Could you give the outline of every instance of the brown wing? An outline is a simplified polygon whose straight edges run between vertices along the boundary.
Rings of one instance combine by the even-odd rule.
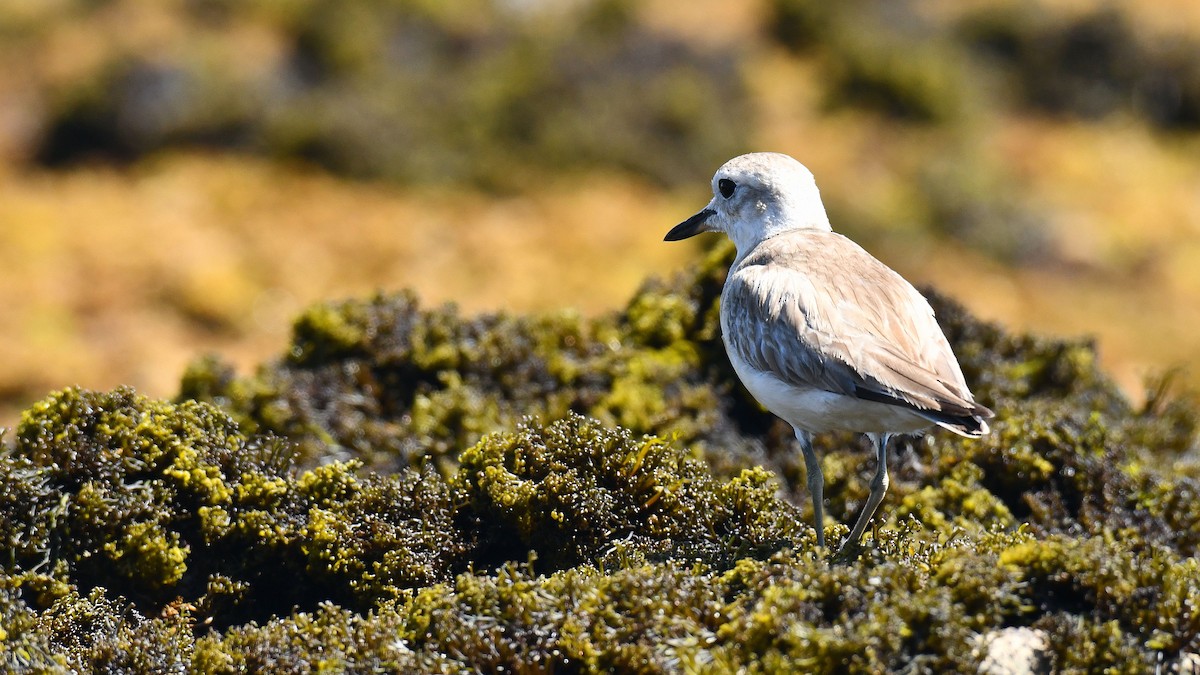
[[[966,425],[960,432],[972,432],[970,418],[991,416],[991,412],[974,402],[952,351],[926,300],[906,281],[853,242],[835,233],[805,231],[782,234],[764,241],[731,270],[722,298],[722,312],[726,314],[727,342],[751,366],[776,373],[785,380],[851,396],[909,407],[947,425]]]

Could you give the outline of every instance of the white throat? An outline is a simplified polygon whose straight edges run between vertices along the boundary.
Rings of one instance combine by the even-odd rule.
[[[762,241],[780,234],[796,230],[833,231],[817,188],[814,184],[803,189],[784,193],[771,203],[757,201],[753,215],[728,224],[727,233],[737,249],[737,263]]]

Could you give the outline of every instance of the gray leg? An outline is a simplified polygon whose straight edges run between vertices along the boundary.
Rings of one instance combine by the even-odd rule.
[[[886,450],[891,434],[867,433],[875,448],[877,456],[877,470],[870,484],[871,490],[867,503],[855,524],[845,545],[846,546],[857,545],[873,515],[876,511],[886,492],[889,484],[889,480],[886,459],[887,454]]]
[[[807,485],[813,502],[815,526],[818,546],[823,548],[825,544],[823,529],[823,488],[824,480],[820,462],[812,446],[812,438],[810,433],[796,428],[795,433],[801,447],[806,465],[807,477]]]

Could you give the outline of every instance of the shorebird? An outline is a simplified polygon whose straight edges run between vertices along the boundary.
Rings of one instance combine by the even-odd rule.
[[[840,431],[862,432],[871,440],[878,461],[867,501],[841,550],[856,548],[889,485],[886,456],[889,438],[938,426],[968,438],[985,435],[992,411],[974,401],[956,358],[926,299],[906,280],[848,238],[833,232],[812,173],[792,156],[776,153],[753,153],[735,157],[719,168],[712,180],[713,198],[703,210],[671,229],[664,239],[673,242],[704,232],[723,232],[733,241],[737,253],[724,284],[719,312],[726,352],[741,382],[763,406],[792,426],[802,451],[813,505],[817,543],[824,548],[823,473],[811,443],[813,434]]]

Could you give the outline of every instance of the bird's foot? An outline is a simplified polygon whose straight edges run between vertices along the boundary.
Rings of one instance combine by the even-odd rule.
[[[857,561],[864,549],[863,545],[860,540],[847,540],[830,559],[830,562],[835,565],[842,565],[851,563]]]

